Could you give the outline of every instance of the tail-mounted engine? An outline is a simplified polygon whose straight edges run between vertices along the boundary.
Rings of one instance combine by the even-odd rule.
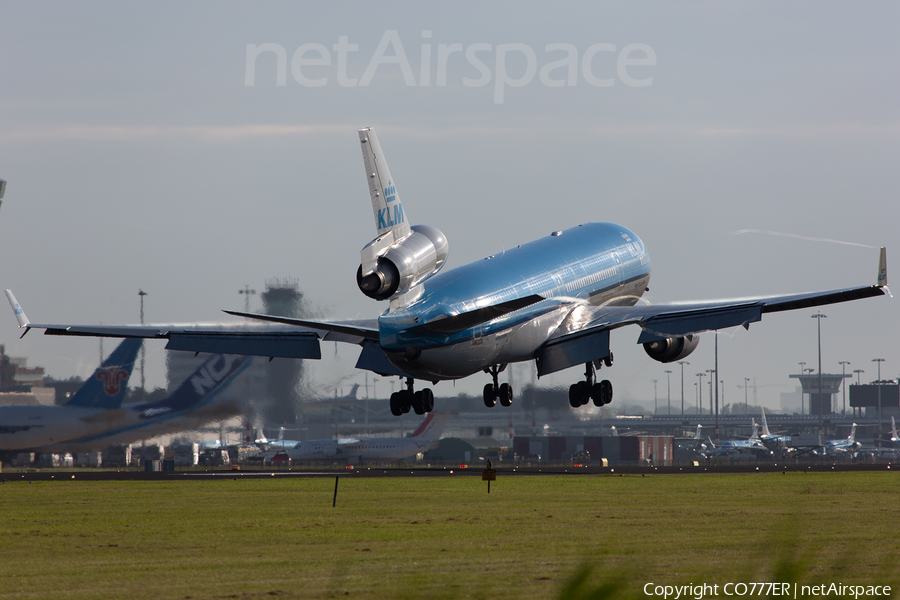
[[[699,342],[699,336],[695,335],[689,335],[684,337],[675,337],[652,341],[643,344],[645,350],[648,355],[655,360],[664,363],[670,363],[683,359],[692,353],[696,348]]]
[[[449,245],[443,233],[436,228],[425,225],[416,225],[411,227],[412,233],[398,242],[394,242],[392,231],[376,239],[364,247],[361,253],[362,261],[357,273],[358,288],[369,297],[379,300],[384,300],[405,292],[411,288],[439,272],[446,260],[449,250]]]

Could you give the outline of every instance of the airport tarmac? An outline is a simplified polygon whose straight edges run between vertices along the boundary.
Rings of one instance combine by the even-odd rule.
[[[163,481],[208,480],[226,478],[238,479],[336,477],[481,477],[486,469],[478,467],[356,467],[339,469],[241,470],[221,469],[170,471],[153,471],[101,469],[56,470],[48,469],[8,470],[0,473],[0,482],[29,481]],[[751,473],[824,472],[900,471],[900,465],[884,464],[832,464],[784,465],[775,463],[755,465],[715,465],[655,467],[651,466],[604,467],[596,466],[574,467],[502,467],[495,469],[497,480],[513,476],[618,476],[679,475],[713,473],[747,474]]]

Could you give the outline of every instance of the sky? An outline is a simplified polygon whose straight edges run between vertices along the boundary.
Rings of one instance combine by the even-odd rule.
[[[438,226],[451,242],[447,269],[586,221],[622,223],[641,237],[652,258],[650,302],[742,297],[834,289],[875,283],[879,246],[888,247],[889,278],[899,252],[900,40],[896,34],[900,6],[892,2],[729,2],[391,3],[375,11],[369,2],[37,2],[6,2],[0,29],[0,175],[9,182],[0,213],[1,287],[12,289],[33,323],[123,324],[139,322],[139,289],[144,290],[146,323],[228,322],[221,309],[243,309],[245,285],[262,292],[267,280],[293,278],[323,318],[374,318],[387,307],[362,295],[354,284],[360,249],[376,235],[356,130],[375,127],[410,222]],[[818,346],[814,309],[765,316],[760,324],[719,333],[719,366],[725,403],[743,400],[743,378],[751,379],[750,400],[777,408],[780,393],[793,391],[800,361],[815,368]],[[900,375],[898,300],[878,298],[822,308],[822,359],[825,372],[863,369],[862,381],[873,380],[880,357],[883,379]],[[638,327],[613,331],[614,367],[605,372],[619,398],[652,403],[655,379],[658,399],[681,403],[681,368],[651,361],[637,344]],[[99,360],[98,340],[20,336],[12,312],[0,325],[0,344],[57,378],[89,375]],[[323,344],[323,360],[308,367],[312,390],[329,395],[367,377],[354,369],[358,348]],[[705,334],[685,369],[685,397],[694,398],[698,373],[714,367],[713,335]],[[147,343],[147,386],[165,386],[164,342]],[[480,393],[487,375],[436,385],[435,394]],[[567,386],[582,377],[578,368],[541,379],[540,384]],[[515,386],[531,382],[534,369],[525,363],[510,370]],[[370,376],[374,395],[385,397],[398,382]],[[258,294],[249,308],[262,310]]]

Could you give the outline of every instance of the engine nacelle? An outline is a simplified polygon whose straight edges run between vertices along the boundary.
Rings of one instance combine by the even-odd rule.
[[[668,338],[645,343],[643,345],[646,352],[652,359],[664,363],[669,363],[681,360],[691,354],[696,348],[699,342],[699,336],[695,335],[687,335],[689,336]]]
[[[392,245],[377,257],[374,270],[364,276],[362,263],[357,271],[357,281],[359,289],[369,297],[379,300],[384,300],[406,291],[439,272],[445,262],[449,252],[449,245],[443,233],[436,228],[425,225],[416,225],[411,227],[412,233],[400,242]],[[375,240],[370,245],[379,242]]]

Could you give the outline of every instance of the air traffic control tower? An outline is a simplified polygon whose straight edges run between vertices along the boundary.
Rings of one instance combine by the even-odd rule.
[[[853,374],[832,374],[822,373],[821,375],[812,373],[791,374],[789,378],[795,378],[800,380],[803,395],[809,399],[803,414],[814,415],[827,415],[833,413],[833,397],[840,389],[842,379],[851,378]]]

